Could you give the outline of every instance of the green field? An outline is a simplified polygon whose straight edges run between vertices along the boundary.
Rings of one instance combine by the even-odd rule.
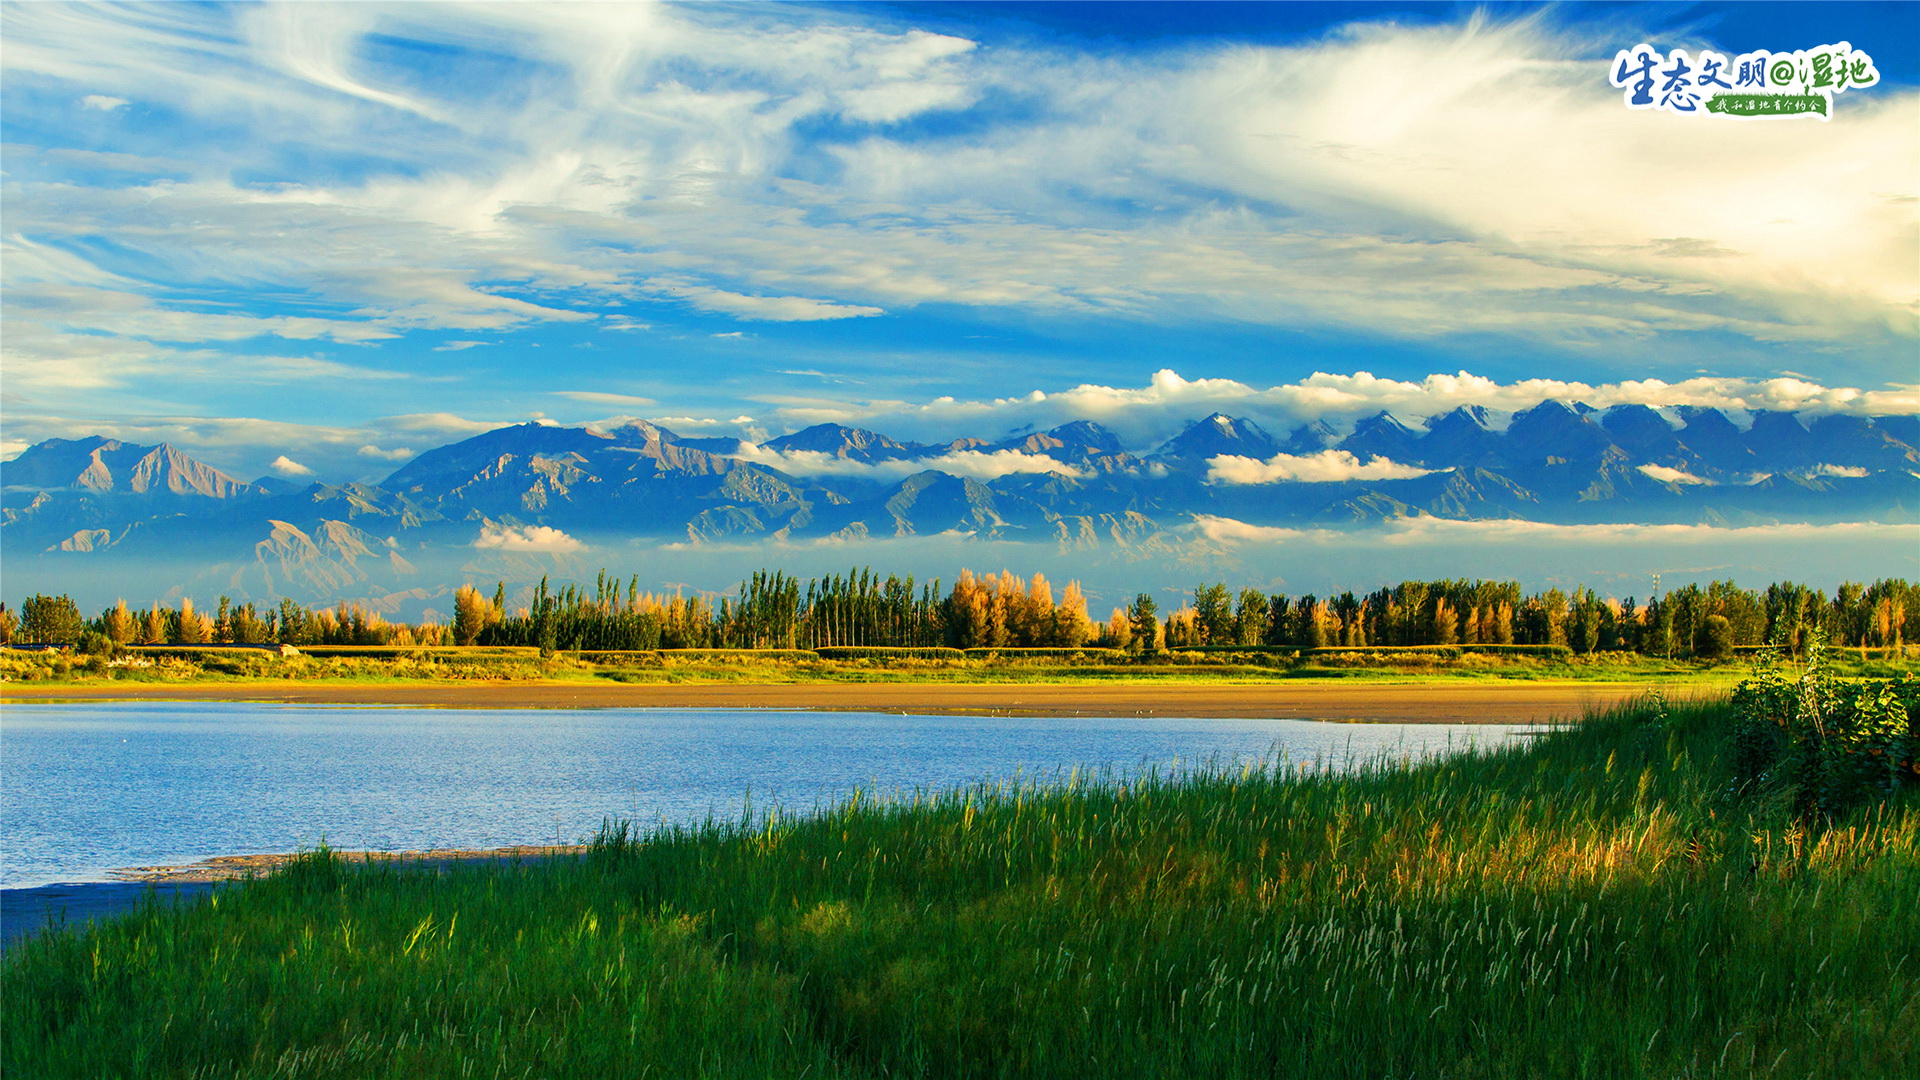
[[[1507,749],[1428,764],[1384,763],[1347,775],[1258,768],[977,788],[884,803],[860,797],[817,817],[764,816],[642,836],[612,827],[584,860],[439,872],[353,866],[324,851],[201,906],[151,909],[89,931],[52,933],[12,951],[5,964],[5,1071],[9,1076],[393,1076],[1752,1077],[1911,1077],[1920,1048],[1920,806],[1913,789],[1824,820],[1793,817],[1790,793],[1763,785],[1736,796],[1729,757],[1737,721],[1724,703],[1663,707],[1651,699]]]

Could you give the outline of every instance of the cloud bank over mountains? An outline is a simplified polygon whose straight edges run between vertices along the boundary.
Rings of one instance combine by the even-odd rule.
[[[1702,376],[1671,382],[1651,378],[1602,384],[1537,378],[1505,383],[1464,371],[1404,381],[1363,372],[1340,374],[1316,372],[1299,381],[1262,388],[1233,379],[1190,379],[1164,368],[1142,387],[1086,384],[1054,392],[1034,390],[1021,396],[967,400],[944,397],[923,403],[779,398],[769,415],[789,425],[831,422],[865,424],[932,438],[963,427],[1014,430],[1027,426],[1043,428],[1078,419],[1096,420],[1137,443],[1166,438],[1195,416],[1221,410],[1284,426],[1324,421],[1337,428],[1382,411],[1410,419],[1438,416],[1465,405],[1504,416],[1552,400],[1581,403],[1599,409],[1634,403],[1668,411],[1681,406],[1718,409],[1741,421],[1753,411],[1865,415],[1920,414],[1920,383],[1879,390],[1827,386],[1795,377],[1755,378]]]
[[[1316,373],[1292,383],[1260,387],[1229,379],[1192,379],[1166,368],[1138,387],[1090,384],[1005,397],[966,400],[948,397],[918,402],[776,395],[738,402],[754,411],[726,417],[657,416],[652,419],[675,430],[747,440],[739,455],[799,475],[908,475],[901,463],[848,461],[805,450],[768,451],[761,442],[822,422],[863,426],[929,442],[1010,435],[1088,419],[1113,431],[1129,451],[1144,452],[1176,434],[1196,417],[1219,411],[1250,418],[1278,431],[1323,423],[1329,432],[1345,436],[1362,419],[1385,411],[1415,426],[1463,407],[1483,411],[1485,424],[1497,431],[1511,415],[1550,401],[1576,402],[1600,410],[1633,404],[1654,408],[1671,426],[1686,427],[1682,409],[1715,409],[1741,427],[1759,412],[1795,413],[1807,420],[1829,415],[1880,416],[1920,414],[1920,385],[1878,390],[1828,386],[1795,376],[1764,379],[1702,376],[1670,383],[1655,378],[1599,384],[1536,378],[1506,383],[1465,371],[1405,381],[1363,373]],[[103,435],[131,442],[170,442],[242,475],[259,475],[283,454],[335,479],[378,479],[390,463],[407,460],[415,443],[475,434],[525,419],[524,415],[475,420],[442,412],[373,419],[358,426],[312,426],[233,418],[163,417],[104,423],[80,417],[22,416],[9,418],[9,458],[40,438]],[[956,475],[987,479],[1014,473],[1077,473],[1072,465],[1045,456],[1003,451],[988,455],[960,446],[942,465]],[[1400,466],[1324,458],[1256,463],[1277,479],[1291,470],[1331,477],[1390,478],[1363,470]],[[652,399],[591,391],[554,392],[581,405],[647,406]],[[1258,483],[1248,466],[1230,462],[1219,476],[1226,483]],[[605,430],[638,418],[626,414],[587,422]],[[1647,474],[1687,484],[1677,472]]]

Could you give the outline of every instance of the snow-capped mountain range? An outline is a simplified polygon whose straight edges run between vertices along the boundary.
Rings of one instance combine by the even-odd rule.
[[[1920,417],[1755,413],[1744,427],[1714,408],[1591,407],[1550,401],[1508,416],[1471,406],[1413,423],[1380,412],[1342,433],[1318,422],[1276,435],[1247,419],[1217,414],[1196,421],[1164,444],[1135,453],[1103,426],[1083,419],[1045,431],[927,445],[828,423],[757,443],[683,436],[643,420],[605,430],[534,423],[505,427],[422,453],[376,484],[238,480],[167,445],[135,446],[103,438],[42,441],[0,466],[0,545],[7,560],[115,560],[187,552],[233,570],[233,588],[250,594],[323,593],[375,577],[404,580],[422,551],[468,548],[552,552],[615,538],[691,542],[905,537],[950,533],[1087,548],[1165,545],[1199,516],[1264,525],[1362,526],[1388,518],[1519,519],[1559,523],[1738,524],[1854,521],[1913,522],[1920,507]]]

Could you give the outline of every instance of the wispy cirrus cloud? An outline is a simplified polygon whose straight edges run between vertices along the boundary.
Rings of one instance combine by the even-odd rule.
[[[182,119],[163,130],[128,126],[117,151],[189,161],[189,176],[136,185],[94,183],[81,165],[40,155],[8,175],[9,228],[65,252],[110,251],[123,288],[204,341],[247,332],[375,341],[424,329],[498,332],[597,319],[606,303],[662,295],[701,312],[759,322],[825,322],[941,304],[1016,315],[1120,319],[1164,327],[1197,320],[1325,328],[1418,340],[1493,333],[1558,348],[1632,345],[1632,367],[1650,364],[1646,342],[1704,332],[1833,349],[1875,340],[1886,371],[1911,343],[1920,284],[1909,188],[1920,154],[1911,133],[1920,95],[1887,86],[1853,97],[1832,124],[1688,124],[1685,136],[1621,108],[1601,69],[1613,46],[1542,16],[1415,25],[1366,20],[1299,42],[1089,53],[1038,38],[987,49],[886,14],[798,7],[623,6],[442,8],[426,5],[179,6],[162,10],[42,4],[12,10],[5,70],[64,91],[57,102],[150,100]],[[188,286],[242,295],[255,283],[331,313],[193,312],[177,296]],[[116,296],[79,297],[57,334],[128,334]],[[913,120],[966,112],[957,133]],[[440,68],[421,69],[407,50],[431,49]]]
[[[863,305],[837,303],[796,296],[762,296],[748,295],[705,286],[650,282],[649,286],[663,294],[683,300],[701,311],[721,313],[752,321],[793,322],[821,321],[874,316],[884,314],[881,308]]]
[[[658,404],[655,399],[639,396],[597,391],[552,391],[552,395],[575,401],[592,404],[601,404],[622,407],[644,408]]]

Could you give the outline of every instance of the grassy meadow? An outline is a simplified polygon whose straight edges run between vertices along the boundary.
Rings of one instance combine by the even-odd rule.
[[[1920,813],[1911,791],[1816,824],[1792,817],[1785,794],[1762,787],[1735,795],[1728,749],[1737,721],[1722,701],[1663,706],[1652,698],[1506,749],[1426,763],[1383,761],[1353,772],[1226,766],[1173,775],[1071,777],[882,800],[861,796],[814,816],[762,815],[640,835],[613,825],[581,860],[436,872],[351,865],[325,850],[198,906],[149,909],[88,930],[49,933],[9,952],[4,978],[5,1072],[12,1076],[1291,1077],[1911,1077],[1920,1048]]]

